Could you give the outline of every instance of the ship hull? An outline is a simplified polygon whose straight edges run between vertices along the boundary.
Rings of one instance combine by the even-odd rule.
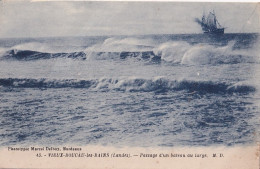
[[[224,28],[220,28],[218,29],[217,29],[209,31],[204,31],[205,34],[224,34]]]

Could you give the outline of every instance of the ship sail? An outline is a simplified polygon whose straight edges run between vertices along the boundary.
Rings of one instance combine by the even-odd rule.
[[[216,17],[215,17],[214,13],[210,12],[207,18],[207,24],[210,29],[217,29],[216,21]]]

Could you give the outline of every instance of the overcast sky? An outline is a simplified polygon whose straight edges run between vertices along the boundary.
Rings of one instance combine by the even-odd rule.
[[[202,33],[200,26],[192,20],[196,17],[201,18],[203,11],[209,11],[214,9],[218,20],[222,26],[227,27],[225,32],[232,33],[260,32],[260,22],[259,17],[260,7],[253,3],[201,3],[153,2],[45,2],[13,1],[0,1],[0,37],[39,37],[62,36],[78,36],[101,35],[125,35],[148,34],[162,34],[195,33]]]

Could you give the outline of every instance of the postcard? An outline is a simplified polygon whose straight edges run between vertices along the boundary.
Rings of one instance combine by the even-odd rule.
[[[96,1],[8,1],[1,0],[0,6],[0,168],[86,168],[97,169],[101,168],[150,169],[154,168],[159,169],[177,168],[184,169],[259,169],[260,99],[260,57],[259,52],[260,12],[259,3],[223,2],[210,2]]]

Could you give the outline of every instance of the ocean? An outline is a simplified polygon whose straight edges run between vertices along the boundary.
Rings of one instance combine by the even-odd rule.
[[[254,144],[259,141],[260,127],[260,81],[260,62],[258,34],[226,34],[222,35],[190,34],[181,34],[179,35],[154,35],[120,36],[59,37],[53,38],[18,38],[0,39],[0,146],[23,145],[85,145],[122,146],[153,147],[196,146],[215,146],[220,145],[229,146]]]

